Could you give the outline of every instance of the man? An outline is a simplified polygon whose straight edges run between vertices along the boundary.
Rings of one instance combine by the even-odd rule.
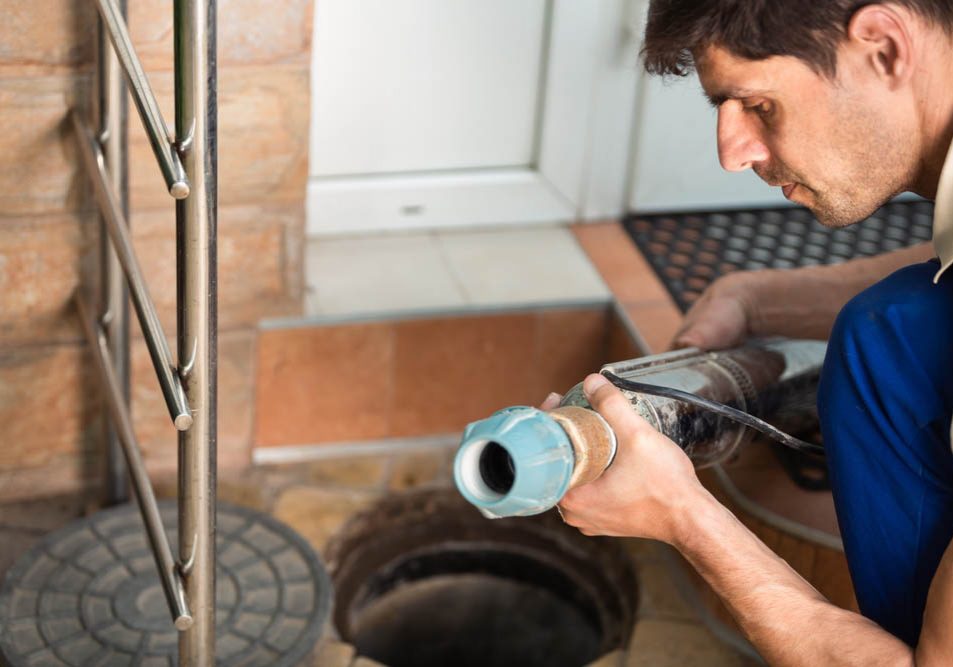
[[[715,282],[688,313],[675,344],[712,348],[736,345],[751,335],[829,338],[818,403],[838,517],[862,616],[833,606],[754,536],[701,486],[685,453],[635,414],[619,391],[598,375],[587,377],[584,387],[592,404],[611,424],[621,441],[617,459],[603,477],[568,494],[560,506],[566,521],[588,534],[642,536],[674,544],[723,599],[749,638],[769,663],[779,665],[953,665],[953,455],[949,438],[953,413],[953,271],[944,272],[953,262],[953,151],[946,157],[953,137],[953,0],[902,0],[872,4],[850,0],[652,0],[643,53],[650,73],[683,74],[693,67],[718,114],[718,153],[724,169],[750,169],[833,228],[862,220],[897,193],[908,190],[936,200],[933,244],[835,266],[734,274]]]

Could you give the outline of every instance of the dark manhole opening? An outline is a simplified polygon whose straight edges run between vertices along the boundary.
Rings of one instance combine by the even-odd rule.
[[[588,538],[562,523],[554,511],[537,517],[487,520],[452,490],[433,490],[391,496],[349,521],[328,547],[329,564],[336,589],[334,619],[340,637],[356,646],[357,652],[391,667],[463,667],[515,665],[522,667],[579,667],[627,645],[635,620],[638,587],[630,559],[618,541]]]

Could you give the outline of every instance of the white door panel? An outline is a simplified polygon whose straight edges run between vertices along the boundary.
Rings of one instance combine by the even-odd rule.
[[[533,155],[546,10],[545,0],[320,0],[316,5],[313,84],[314,91],[311,175],[323,176],[529,165]]]
[[[316,4],[312,88],[313,103],[307,209],[309,235],[465,226],[565,222],[591,215],[620,214],[625,204],[627,175],[619,148],[629,146],[637,71],[632,61],[626,19],[631,0],[321,0]],[[616,168],[606,169],[606,156]]]

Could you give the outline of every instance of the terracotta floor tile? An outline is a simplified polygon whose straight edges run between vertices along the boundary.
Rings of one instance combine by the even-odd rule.
[[[638,579],[640,588],[639,605],[638,613],[640,618],[657,618],[673,620],[693,621],[697,620],[697,614],[679,593],[670,575],[666,564],[659,560],[644,560],[638,566]]]
[[[354,646],[327,637],[325,637],[319,640],[313,653],[311,667],[351,667],[355,654],[355,650]]]
[[[703,626],[691,623],[663,620],[643,619],[637,623],[635,632],[630,645],[627,661],[627,667],[681,667],[689,666],[722,667],[743,667],[750,664],[748,660],[722,644]]]
[[[626,656],[625,651],[621,650],[616,650],[604,655],[595,661],[588,664],[586,667],[624,667]]]
[[[622,309],[613,311],[608,326],[608,335],[606,357],[609,362],[623,361],[643,356],[648,353],[634,336],[627,321],[628,317]]]
[[[776,552],[782,558],[797,572],[806,579],[810,578],[814,566],[816,555],[816,546],[804,540],[783,532]]]
[[[308,474],[308,479],[322,486],[358,489],[377,489],[382,486],[389,461],[387,456],[372,456],[365,455],[338,458],[317,460],[307,464]]]
[[[275,518],[288,524],[310,543],[315,550],[321,553],[329,540],[351,516],[367,508],[377,499],[376,495],[368,493],[343,493],[310,486],[301,486],[288,488],[277,499],[272,513]]]
[[[648,303],[624,303],[623,306],[634,328],[645,342],[649,352],[655,354],[668,350],[672,339],[683,319],[683,315],[673,303],[657,301]]]
[[[808,491],[797,486],[784,471],[767,442],[756,440],[743,448],[738,459],[723,468],[732,482],[745,497],[770,511],[809,527],[819,530],[836,537],[840,534],[831,493],[827,491]]]
[[[607,354],[608,330],[611,313],[605,308],[587,309],[561,309],[540,311],[535,318],[537,331],[534,354],[532,391],[537,403],[542,401],[551,391],[563,393],[582,380],[589,373],[597,372],[602,365],[608,361]]]
[[[577,239],[616,298],[622,302],[634,302],[670,300],[668,292],[618,221],[590,224],[577,224],[572,227]]]
[[[233,473],[225,475],[219,475],[217,479],[217,500],[253,509],[262,512],[268,512],[274,499],[275,490],[268,488],[263,484],[254,482],[251,475],[239,476]],[[172,493],[164,494],[170,498],[177,497],[177,486],[171,488]]]
[[[393,463],[393,468],[390,474],[388,486],[390,490],[397,491],[407,490],[425,485],[444,485],[449,484],[452,473],[448,466],[444,450],[433,451],[420,451],[397,455]]]
[[[832,550],[820,548],[817,552],[810,580],[813,585],[834,604],[853,611],[859,610],[856,600],[852,583],[844,554]]]
[[[535,314],[520,313],[407,321],[395,323],[395,383],[390,436],[401,436],[456,432],[462,430],[467,423],[508,405],[532,403],[536,399],[532,390],[532,355],[535,337]]]
[[[392,325],[385,322],[261,331],[258,342],[258,380],[256,390],[257,421],[256,442],[258,446],[305,444],[379,438],[387,435],[393,364],[394,339]]]

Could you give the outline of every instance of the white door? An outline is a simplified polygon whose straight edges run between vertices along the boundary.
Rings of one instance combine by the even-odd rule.
[[[615,215],[623,205],[637,70],[625,20],[631,3],[619,0],[321,0],[316,3],[312,77],[311,157],[308,190],[308,230],[311,235],[461,226],[562,222],[581,216]]]

